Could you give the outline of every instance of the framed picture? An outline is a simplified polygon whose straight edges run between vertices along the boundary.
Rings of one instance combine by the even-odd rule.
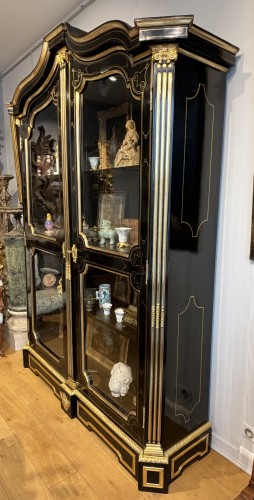
[[[98,141],[100,160],[100,169],[110,168],[114,166],[115,157],[123,141],[126,132],[125,125],[129,115],[129,107],[127,102],[121,105],[113,107],[107,110],[98,112],[99,128],[99,141]]]
[[[86,355],[91,358],[105,368],[110,371],[116,363],[120,361],[126,364],[128,352],[129,339],[115,331],[111,327],[107,327],[104,322],[97,321],[94,316],[89,316],[87,321],[86,344]]]
[[[99,195],[98,206],[98,227],[100,227],[102,220],[110,220],[112,228],[119,227],[120,219],[124,218],[125,202],[125,192],[116,192],[112,194],[110,193],[102,193]]]

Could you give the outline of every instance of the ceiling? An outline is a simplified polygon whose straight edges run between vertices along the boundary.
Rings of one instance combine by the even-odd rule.
[[[4,74],[13,64],[32,48],[40,43],[43,37],[62,21],[69,20],[76,13],[83,10],[87,4],[92,2],[85,0],[0,0],[0,10],[1,14],[0,27],[0,74]]]

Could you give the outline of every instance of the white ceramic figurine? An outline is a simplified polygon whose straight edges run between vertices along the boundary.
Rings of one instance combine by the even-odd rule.
[[[131,367],[122,362],[117,362],[113,367],[111,371],[111,377],[109,382],[109,386],[112,396],[115,397],[125,396],[128,392],[130,383],[132,382],[132,372]]]

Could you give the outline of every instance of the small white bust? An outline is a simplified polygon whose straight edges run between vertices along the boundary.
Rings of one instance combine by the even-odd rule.
[[[0,325],[3,324],[3,313],[0,312]]]
[[[132,372],[131,367],[121,362],[117,362],[113,367],[111,371],[111,377],[109,382],[109,386],[112,396],[115,397],[125,396],[128,392],[130,383],[132,382]]]

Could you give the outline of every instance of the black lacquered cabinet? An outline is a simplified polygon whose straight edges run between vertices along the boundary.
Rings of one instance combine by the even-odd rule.
[[[18,87],[9,106],[15,157],[20,190],[22,185],[27,252],[27,274],[29,333],[29,345],[24,351],[24,364],[49,383],[70,417],[76,417],[88,428],[97,432],[117,454],[120,461],[138,481],[140,490],[166,492],[170,482],[179,476],[186,465],[208,453],[211,426],[208,420],[209,380],[216,241],[226,75],[235,62],[236,47],[194,25],[192,16],[138,19],[133,29],[118,20],[107,23],[87,34],[63,23],[45,38],[41,56],[35,69]]]

